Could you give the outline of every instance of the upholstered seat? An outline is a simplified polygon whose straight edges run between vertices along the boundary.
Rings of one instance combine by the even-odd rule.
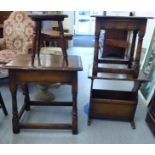
[[[16,11],[11,13],[8,19],[4,21],[3,28],[3,38],[0,39],[0,74],[5,74],[7,73],[5,69],[3,69],[3,66],[10,61],[20,54],[26,54],[30,52],[32,48],[33,41],[35,28],[35,22],[31,20],[30,16],[29,18],[27,12],[20,11]]]

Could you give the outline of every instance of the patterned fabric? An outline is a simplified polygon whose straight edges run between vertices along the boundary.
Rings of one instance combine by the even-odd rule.
[[[18,55],[19,55],[19,51],[18,50],[14,50],[6,49],[5,50],[1,50],[0,53],[0,62],[1,64],[5,64],[12,60],[13,59]]]
[[[36,27],[34,20],[33,22],[29,16],[28,18],[27,12],[20,11],[16,11],[11,13],[8,19],[4,21],[3,28],[3,39],[0,39],[0,64],[6,64],[18,55],[21,54],[25,54],[29,53],[29,49],[32,48],[33,41],[35,29]],[[0,72],[4,72],[2,71],[0,71]],[[1,65],[0,67],[1,69]]]
[[[16,12],[11,13],[10,17],[5,21],[4,22],[4,26],[3,35],[5,39],[6,43],[6,48],[8,49],[19,50],[20,53],[27,53],[29,49],[23,48],[27,42],[31,43],[32,45],[34,35],[35,27],[35,22],[31,20],[30,16],[29,18],[26,12],[18,11]]]
[[[4,38],[0,38],[0,50],[7,48],[6,47],[6,43]]]

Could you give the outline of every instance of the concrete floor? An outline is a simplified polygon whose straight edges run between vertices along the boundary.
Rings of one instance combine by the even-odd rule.
[[[14,144],[15,143],[36,143],[36,144],[40,143],[44,144],[48,143],[52,144],[56,143],[57,144],[63,143],[68,144],[74,143],[76,144],[81,143],[83,144],[88,143],[94,144],[98,143],[104,144],[108,143],[109,144],[122,144],[151,143],[155,143],[155,140],[148,127],[145,121],[146,114],[147,108],[142,104],[140,100],[137,109],[135,117],[137,127],[134,131],[128,122],[113,121],[105,120],[93,120],[91,126],[87,126],[87,115],[84,111],[85,106],[89,101],[90,81],[87,77],[89,65],[92,63],[93,52],[93,48],[73,48],[69,50],[70,55],[71,54],[81,55],[84,69],[83,71],[79,72],[78,87],[79,85],[78,102],[78,123],[79,135],[72,135],[72,132],[69,130],[38,130],[22,129],[20,134],[12,134],[12,124],[11,101],[10,93],[9,91],[7,81],[1,81],[1,85],[0,89],[6,105],[9,115],[5,117],[0,110],[0,143]],[[32,107],[30,112],[25,113],[21,121],[32,122],[37,122],[41,121],[50,123],[55,122],[71,122],[71,108],[63,107]],[[51,90],[55,95],[57,99],[65,100],[71,98],[70,91],[70,87],[65,85],[63,86],[51,88]],[[105,88],[109,88],[132,89],[132,83],[122,83],[123,88],[120,88],[120,82],[112,82],[106,81],[102,84]],[[31,98],[34,98],[38,90],[38,86],[30,85]],[[19,89],[18,100],[19,108],[23,101],[23,97],[21,92]],[[97,87],[102,85],[100,84],[96,83]]]

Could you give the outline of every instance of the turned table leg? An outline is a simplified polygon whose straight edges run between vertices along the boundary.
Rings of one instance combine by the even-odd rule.
[[[72,85],[72,98],[73,104],[72,108],[73,106],[72,113],[72,133],[74,134],[78,134],[78,127],[77,120],[78,122],[77,108],[77,72],[76,75],[73,79],[74,79]]]
[[[13,116],[12,121],[13,129],[13,133],[17,133],[16,134],[20,132],[19,123],[18,111],[17,104],[17,96],[16,98],[17,92],[17,85],[13,82],[15,81],[11,81],[9,87],[10,85],[10,90],[12,98],[12,112]]]
[[[25,105],[25,110],[28,111],[30,110],[30,104],[29,103],[30,99],[29,95],[28,84],[23,84],[23,90],[24,98],[24,102],[26,106]]]
[[[88,123],[87,121],[88,126],[90,126],[92,121],[91,116],[91,110],[92,102],[91,104],[92,92],[94,80],[92,79],[91,78],[91,82],[90,93],[90,100],[88,112]]]

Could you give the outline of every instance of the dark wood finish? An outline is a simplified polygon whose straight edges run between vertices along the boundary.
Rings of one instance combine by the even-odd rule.
[[[107,73],[103,71],[102,70],[101,75],[98,71],[98,74],[95,76],[92,75],[92,67],[90,67],[88,72],[88,76],[90,79],[99,80],[109,80],[124,81],[133,81],[138,82],[138,81],[142,83],[144,82],[148,82],[149,80],[146,75],[147,74],[142,73],[144,72],[139,72],[138,78],[135,78],[132,73],[128,74],[122,73],[121,72],[116,74],[115,73],[111,74],[113,73]],[[109,62],[108,65],[110,65]]]
[[[117,47],[126,48],[129,46],[129,42],[120,40],[108,39],[105,40],[106,45],[113,46]]]
[[[3,100],[1,93],[0,94],[0,108],[2,108],[4,115],[8,115],[8,113]]]
[[[44,41],[49,42],[47,43],[52,43],[53,46],[56,46],[61,47],[60,40],[60,35],[59,31],[54,30],[50,31],[52,30],[43,30],[41,33],[41,40]],[[68,48],[69,41],[72,40],[73,36],[72,34],[68,32],[64,32],[65,44],[66,48]]]
[[[0,11],[0,24],[3,24],[4,20],[6,20],[8,18],[12,11]]]
[[[0,38],[3,38],[3,26],[4,25],[0,24]]]
[[[94,118],[110,118],[115,119],[126,120],[130,121],[134,118],[132,118],[132,114],[134,110],[136,103],[136,96],[137,94],[133,92],[114,91],[112,90],[99,90],[93,89],[92,92],[92,97],[91,102],[93,103],[91,107],[92,108],[90,118],[91,116]]]
[[[155,138],[155,91],[154,94],[150,103],[148,113],[147,111],[146,119],[145,119],[151,131]]]
[[[131,74],[135,71],[133,69],[129,69],[115,68],[110,68],[98,67],[97,70],[97,72],[112,73],[116,73],[125,74]]]
[[[12,11],[0,11],[0,38],[4,37],[3,36],[3,23],[9,16]]]
[[[103,16],[93,16],[96,18],[95,37],[95,45],[93,66],[89,73],[89,77],[91,80],[90,101],[90,105],[88,119],[88,124],[91,125],[91,120],[95,118],[99,118],[119,120],[124,120],[130,122],[133,129],[137,128],[135,127],[134,117],[136,110],[138,102],[138,91],[140,87],[141,83],[148,81],[146,77],[143,73],[139,72],[140,54],[141,56],[142,41],[145,33],[146,23],[148,18],[144,17],[137,17]],[[99,40],[100,34],[102,30],[110,32],[111,30],[113,35],[116,31],[116,36],[115,35],[111,38],[106,38],[105,42],[107,46],[108,45],[123,48],[129,51],[129,55],[121,59],[113,58],[99,58]],[[104,80],[129,81],[133,81],[134,85],[132,90],[128,91],[113,90],[109,90],[101,89],[99,90],[95,88],[94,83],[95,80]],[[123,36],[118,36],[117,35],[119,31],[125,32],[124,39],[128,32],[133,32],[133,37],[129,39],[131,39],[131,43],[127,39],[122,40]],[[136,43],[136,37],[138,37],[138,42]],[[135,55],[135,58],[132,57]],[[119,41],[118,37],[120,37]],[[137,47],[134,46],[137,45]]]
[[[102,58],[107,57],[113,57],[124,58],[125,56],[126,49],[125,48],[127,47],[119,46],[118,47],[114,45],[118,45],[116,44],[112,45],[114,44],[108,45],[106,42],[107,39],[109,39],[113,41],[114,43],[117,40],[122,40],[127,41],[128,36],[128,32],[124,30],[123,31],[117,30],[107,30],[104,35],[105,41],[103,42],[105,43],[101,45],[105,47],[102,47]],[[135,13],[131,12],[130,11],[129,16],[134,16],[134,14]]]
[[[134,118],[138,102],[138,91],[142,82],[146,82],[147,81],[146,76],[142,73],[139,74],[138,78],[134,78],[133,76],[129,75],[114,74],[113,76],[110,74],[104,73],[104,75],[95,77],[96,76],[89,76],[90,79],[91,77],[91,85],[90,104],[89,115],[88,119],[88,123],[90,126],[92,118],[93,119],[100,118],[117,120],[121,120],[128,121],[130,122],[133,129],[135,129],[136,128],[134,120]],[[132,90],[131,91],[105,90],[104,89],[98,90],[94,88],[93,89],[94,80],[105,80],[134,81],[134,86]]]
[[[106,58],[100,58],[102,59],[98,59],[98,63],[102,63],[113,64],[128,64],[129,60],[127,59],[120,59]]]
[[[66,17],[69,17],[66,15],[46,15],[44,14],[40,15],[36,14],[33,14],[29,16],[36,22],[36,31],[35,33],[34,44],[32,58],[32,65],[34,64],[34,60],[36,53],[39,59],[40,54],[41,40],[41,36],[42,22],[45,21],[57,21],[58,23],[58,27],[60,35],[60,43],[62,50],[64,58],[66,65],[68,65],[68,61],[66,47],[64,34],[62,22]]]
[[[121,40],[126,41],[127,39],[127,31],[123,30],[107,30],[105,33],[104,39],[105,38],[103,45],[104,46],[103,48],[103,52],[102,57],[113,57],[124,58],[125,54],[125,50],[126,46],[125,47],[118,44],[117,41],[117,40]],[[106,41],[109,40],[113,41],[113,44],[110,44]]]
[[[41,15],[37,14],[30,14],[32,15],[28,15],[34,20],[37,21],[41,22],[39,21],[45,21],[43,20],[50,21],[62,21],[69,16],[67,15],[62,15],[58,14],[60,15],[56,14],[55,15],[45,14],[39,14]]]
[[[118,38],[115,39],[113,35],[113,40],[110,39],[112,38],[106,38],[105,42],[107,42],[107,44],[114,45],[117,47],[127,48],[125,49],[128,50],[129,50],[129,60],[128,64],[129,68],[133,68],[134,70],[134,76],[137,77],[139,72],[139,66],[141,53],[142,47],[142,43],[145,32],[147,20],[149,18],[145,17],[134,17],[108,16],[92,16],[96,18],[95,37],[95,45],[94,58],[93,73],[94,77],[97,73],[98,64],[99,50],[99,39],[101,30],[110,31],[122,31],[133,32],[133,36],[131,39],[131,48],[129,47],[130,43],[125,40],[118,40]],[[137,47],[135,47],[136,37],[138,37]],[[135,58],[132,57],[135,55]]]
[[[72,129],[72,133],[77,135],[78,131],[78,127],[77,118],[78,120],[77,111],[77,80],[78,82],[77,72],[82,70],[82,65],[81,60],[79,56],[68,56],[68,66],[64,63],[64,59],[63,56],[49,55],[40,55],[40,60],[39,62],[37,58],[35,58],[33,67],[31,64],[31,55],[21,55],[16,58],[8,64],[7,63],[6,67],[9,71],[9,84],[12,97],[13,117],[13,132],[15,133],[19,133],[21,128],[28,128],[39,129],[37,128],[46,129]],[[25,110],[30,110],[31,105],[32,106],[72,106],[72,123],[70,124],[47,124],[39,123],[23,124],[20,120],[20,119],[23,114]],[[28,84],[32,82],[37,83],[56,83],[58,82],[68,84],[72,86],[72,101],[66,102],[57,102],[45,103],[35,101],[31,101],[29,97]],[[25,99],[24,100],[24,104],[20,111],[18,111],[17,100],[16,96],[17,94],[17,86],[24,83],[25,83],[23,87]]]

